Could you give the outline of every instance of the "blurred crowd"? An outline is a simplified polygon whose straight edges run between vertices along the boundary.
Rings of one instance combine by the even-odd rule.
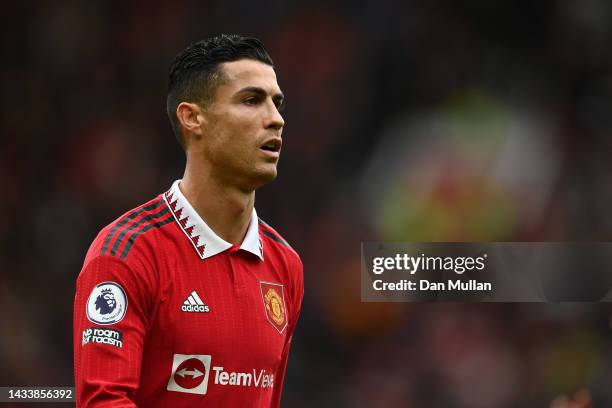
[[[612,238],[612,4],[608,0],[478,1],[309,1],[242,1],[109,2],[81,1],[14,2],[3,5],[0,120],[0,208],[6,217],[0,229],[0,385],[67,385],[72,383],[72,308],[75,280],[88,247],[99,230],[124,212],[168,189],[182,175],[184,156],[165,115],[166,74],[173,57],[190,42],[226,31],[254,35],[263,40],[275,62],[279,83],[286,97],[284,142],[278,180],[257,192],[258,215],[279,230],[301,255],[305,266],[306,294],[285,383],[283,406],[462,408],[548,407],[555,397],[588,389],[595,407],[612,407],[611,307],[607,304],[511,304],[361,303],[360,298],[360,242],[365,241],[606,241]]]

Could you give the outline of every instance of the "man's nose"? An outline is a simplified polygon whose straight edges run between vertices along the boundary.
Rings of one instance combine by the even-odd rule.
[[[275,104],[271,102],[268,112],[268,116],[266,124],[266,128],[271,128],[279,130],[283,128],[285,123],[283,118]]]

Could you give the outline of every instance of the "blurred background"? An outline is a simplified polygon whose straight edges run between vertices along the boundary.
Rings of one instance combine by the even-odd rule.
[[[168,189],[183,174],[184,156],[171,131],[165,112],[166,73],[174,56],[190,42],[226,31],[261,37],[275,61],[279,83],[286,96],[284,144],[278,180],[257,192],[258,215],[277,228],[300,253],[305,265],[306,295],[286,378],[283,406],[469,408],[548,407],[554,397],[587,387],[597,407],[612,407],[611,312],[609,304],[393,304],[360,302],[360,241],[589,241],[612,240],[612,3],[606,0],[474,1],[315,1],[243,1],[106,2],[100,1],[9,2],[3,5],[1,30],[0,105],[0,209],[6,217],[0,228],[0,385],[72,385],[72,306],[75,282],[87,249],[99,229],[124,212]]]

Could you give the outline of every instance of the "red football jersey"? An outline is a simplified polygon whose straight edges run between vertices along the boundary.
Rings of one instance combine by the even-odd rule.
[[[291,339],[300,312],[303,293],[303,267],[298,255],[277,232],[258,218],[254,209],[244,241],[240,246],[228,243],[215,234],[195,211],[180,191],[178,180],[168,192],[124,215],[102,230],[90,247],[77,282],[74,313],[75,375],[77,406],[132,407],[184,407],[207,406],[232,407],[270,407],[279,405]]]

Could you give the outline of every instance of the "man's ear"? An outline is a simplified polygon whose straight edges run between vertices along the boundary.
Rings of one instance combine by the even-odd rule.
[[[185,135],[193,135],[199,139],[202,135],[202,125],[205,120],[201,107],[197,103],[181,102],[177,107],[176,112],[177,118],[180,123]]]

